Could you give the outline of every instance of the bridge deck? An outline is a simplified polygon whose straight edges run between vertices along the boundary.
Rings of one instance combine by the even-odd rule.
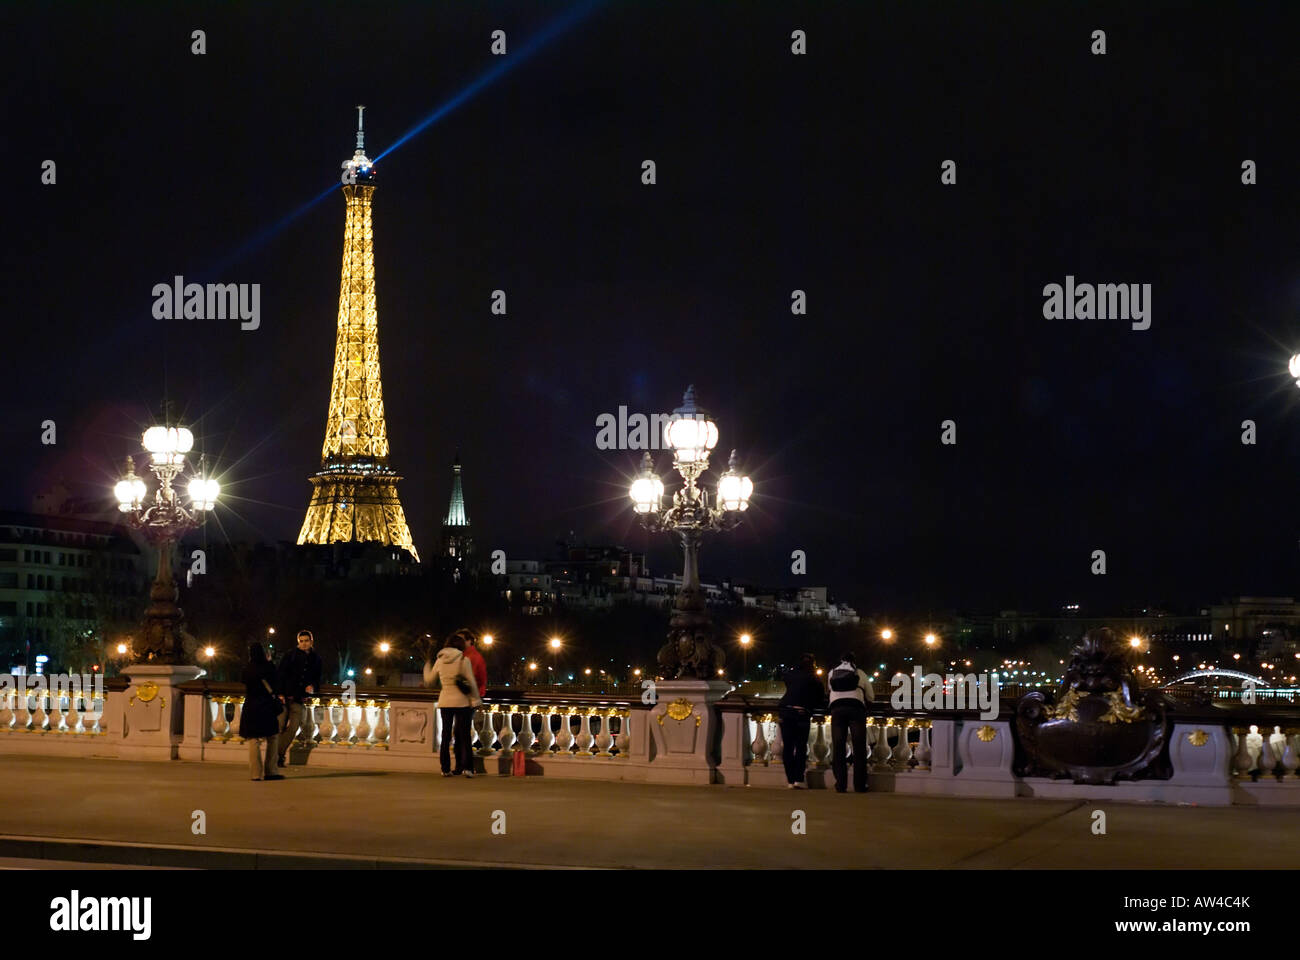
[[[290,779],[278,782],[249,782],[244,769],[223,764],[157,763],[7,756],[2,761],[9,785],[0,812],[0,833],[7,837],[64,838],[140,845],[129,856],[101,850],[91,854],[0,839],[0,856],[119,860],[123,862],[239,866],[216,851],[276,851],[289,854],[451,862],[466,865],[538,865],[604,867],[714,867],[997,868],[1001,867],[1292,868],[1300,861],[1300,831],[1293,830],[1294,810],[1242,807],[1202,808],[1028,799],[991,800],[720,787],[682,787],[587,781],[479,777],[471,780],[414,774],[292,769]],[[1091,834],[1091,811],[1100,807],[1108,813],[1107,836]],[[806,811],[807,834],[793,835],[791,813]],[[206,835],[190,832],[195,809],[206,812]],[[506,812],[506,835],[490,832],[495,810]],[[181,848],[150,859],[149,849]]]

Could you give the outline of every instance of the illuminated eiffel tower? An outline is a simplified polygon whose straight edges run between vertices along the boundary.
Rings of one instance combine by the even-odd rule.
[[[299,536],[298,544],[327,544],[345,542],[375,542],[402,548],[419,560],[395,487],[401,478],[388,465],[389,448],[384,415],[379,363],[371,206],[375,185],[374,163],[365,155],[362,125],[363,107],[359,107],[356,153],[342,165],[346,213],[336,346],[330,402],[320,470],[310,480],[314,489]]]

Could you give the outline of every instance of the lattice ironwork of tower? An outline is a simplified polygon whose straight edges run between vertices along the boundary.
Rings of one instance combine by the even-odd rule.
[[[325,544],[345,542],[375,542],[402,548],[419,560],[397,493],[397,482],[402,478],[389,467],[389,445],[385,422],[380,373],[371,204],[375,186],[374,163],[365,155],[360,106],[356,152],[343,166],[342,189],[346,202],[346,212],[335,358],[321,469],[310,480],[314,489],[298,539],[298,544]]]

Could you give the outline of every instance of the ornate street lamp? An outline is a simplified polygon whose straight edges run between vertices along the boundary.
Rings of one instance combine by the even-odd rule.
[[[668,643],[659,651],[658,662],[672,678],[714,679],[724,663],[723,649],[714,643],[712,622],[707,610],[698,572],[699,545],[705,533],[732,529],[748,507],[753,485],[750,479],[737,473],[737,454],[733,449],[727,471],[720,477],[711,506],[709,492],[696,484],[709,465],[709,454],[718,442],[718,428],[709,415],[697,404],[693,385],[687,388],[681,406],[675,410],[665,433],[674,455],[673,466],[686,484],[672,496],[672,506],[662,509],[664,486],[655,473],[653,461],[648,451],[643,457],[641,473],[631,485],[630,496],[642,525],[653,531],[667,530],[677,534],[683,544],[684,564],[682,587],[677,595],[670,624]]]
[[[182,664],[184,656],[182,638],[183,613],[177,604],[178,592],[172,578],[172,546],[189,530],[202,524],[208,512],[214,508],[219,494],[219,483],[200,472],[189,480],[187,488],[191,504],[188,511],[180,502],[174,483],[185,466],[185,455],[193,448],[193,434],[185,427],[154,426],[144,431],[142,443],[150,455],[149,467],[160,483],[152,502],[146,502],[146,484],[136,473],[134,459],[127,457],[126,474],[114,487],[120,511],[158,549],[158,572],[150,590],[150,603],[144,614],[144,647],[135,661],[162,664]]]

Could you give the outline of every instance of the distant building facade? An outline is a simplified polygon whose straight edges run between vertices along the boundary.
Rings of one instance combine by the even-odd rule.
[[[148,577],[147,557],[123,526],[58,513],[0,512],[0,650],[9,661],[0,668],[20,664],[72,637],[86,639],[106,622],[127,620],[135,615]]]
[[[557,609],[607,610],[618,604],[636,604],[670,609],[683,582],[680,574],[662,577],[652,576],[644,555],[620,546],[587,546],[566,542],[559,544],[561,557],[553,560],[509,560],[502,588],[505,598],[535,615],[549,614]],[[858,623],[859,617],[852,607],[829,600],[827,587],[774,588],[764,589],[724,583],[700,583],[710,606],[738,606],[778,616],[817,618],[836,623]]]

